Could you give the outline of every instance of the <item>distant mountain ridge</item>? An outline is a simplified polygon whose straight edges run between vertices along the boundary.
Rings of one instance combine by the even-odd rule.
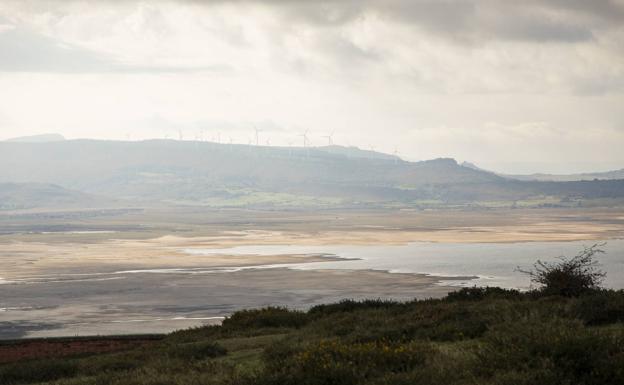
[[[58,134],[42,134],[36,135],[12,138],[5,141],[8,142],[33,143],[39,143],[54,142],[63,141],[66,139],[62,135]]]
[[[570,174],[546,174],[540,173],[525,175],[505,175],[508,177],[514,179],[528,181],[588,181],[597,179],[598,180],[611,180],[624,179],[624,169],[619,169],[605,172]]]
[[[526,181],[549,181],[551,182],[556,181],[561,182],[580,181],[603,180],[613,180],[624,179],[624,169],[615,170],[604,172],[587,173],[565,174],[553,174],[539,173],[520,175],[522,174],[512,174],[496,173],[479,167],[472,163],[463,161],[462,166],[485,172],[489,172],[510,179]]]
[[[33,182],[55,184],[72,190],[136,202],[155,202],[171,204],[198,204],[222,207],[328,207],[394,205],[419,207],[424,205],[493,204],[500,201],[511,202],[529,200],[548,203],[575,202],[580,199],[616,199],[624,196],[624,181],[582,182],[557,183],[512,180],[489,172],[459,165],[454,159],[445,158],[411,163],[390,155],[348,147],[333,146],[321,147],[273,147],[191,141],[155,140],[136,142],[85,140],[69,140],[60,142],[34,143],[0,142],[0,182]]]

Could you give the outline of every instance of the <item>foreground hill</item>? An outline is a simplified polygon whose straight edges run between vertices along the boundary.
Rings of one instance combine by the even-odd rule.
[[[491,173],[459,165],[452,159],[438,159],[420,162],[406,162],[390,155],[336,146],[315,148],[254,146],[185,141],[157,140],[137,142],[73,140],[47,143],[20,143],[0,142],[0,181],[51,183],[75,190],[142,202],[166,202],[180,204],[202,204],[214,206],[245,206],[260,207],[287,206],[298,207],[378,205],[424,206],[473,204],[494,205],[504,202],[519,202],[523,204],[575,204],[587,200],[624,198],[624,181],[574,182],[565,183],[520,181],[510,180]]]
[[[377,301],[354,302],[350,301],[314,307],[305,313],[278,308],[243,311],[234,314],[220,325],[177,332],[159,339],[154,336],[121,338],[67,339],[26,342],[6,342],[0,345],[0,358],[3,352],[27,352],[30,345],[39,346],[39,359],[32,359],[38,352],[30,352],[30,360],[0,364],[0,377],[5,385],[39,383],[65,385],[110,384],[115,385],[197,384],[280,385],[357,385],[408,384],[439,385],[470,384],[499,385],[546,384],[611,385],[624,384],[624,292],[596,291],[578,298],[549,297],[491,288],[487,289],[465,289],[440,300],[413,301],[405,303]],[[135,341],[135,348],[124,351],[97,353],[128,348]]]

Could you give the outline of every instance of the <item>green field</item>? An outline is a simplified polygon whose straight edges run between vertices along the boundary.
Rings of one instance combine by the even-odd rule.
[[[401,384],[623,384],[624,378],[624,292],[596,290],[577,298],[570,298],[495,289],[474,289],[454,292],[444,299],[401,303],[371,300],[362,302],[347,301],[314,307],[307,312],[292,311],[280,308],[240,311],[229,318],[221,325],[175,332],[151,345],[122,352],[30,361],[0,365],[0,381],[3,385],[44,383],[65,384]]]

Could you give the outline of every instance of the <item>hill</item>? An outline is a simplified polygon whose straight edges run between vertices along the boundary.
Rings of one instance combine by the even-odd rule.
[[[569,174],[541,174],[541,173],[525,175],[507,175],[509,178],[528,181],[580,181],[603,180],[609,180],[624,179],[624,169],[610,171],[593,173]]]
[[[66,139],[62,135],[58,134],[41,134],[39,135],[27,136],[12,138],[5,141],[8,142],[32,143],[41,143],[52,142],[63,141]]]
[[[47,207],[86,207],[90,205],[100,205],[108,201],[85,193],[68,190],[56,185],[40,183],[0,183],[0,210],[8,210],[25,209]]]
[[[31,182],[56,184],[69,189],[139,202],[152,202],[180,204],[198,204],[223,207],[311,207],[394,206],[427,207],[474,204],[498,206],[502,202],[532,205],[577,204],[581,201],[593,199],[624,199],[624,181],[578,182],[560,183],[510,180],[489,172],[462,166],[452,159],[437,159],[419,162],[407,162],[391,155],[337,146],[313,148],[256,146],[189,141],[155,140],[136,142],[81,140],[41,143],[0,142],[0,182]]]
[[[396,385],[407,384],[440,385],[481,384],[486,385],[547,384],[612,385],[624,383],[624,291],[597,291],[578,298],[546,297],[495,288],[472,288],[453,293],[443,299],[405,302],[374,300],[359,302],[349,301],[313,307],[307,313],[275,307],[237,312],[223,322],[222,326],[211,326],[175,332],[160,339],[155,336],[74,338],[0,342],[0,357],[11,359],[11,352],[25,352],[30,359],[0,364],[0,377],[5,385],[42,383],[59,385],[116,384],[155,384],[320,385]],[[39,346],[38,352],[33,352],[31,346]]]
[[[464,161],[461,165],[472,169],[492,173],[509,179],[525,181],[559,182],[585,181],[602,180],[615,180],[624,179],[624,169],[615,170],[604,172],[570,174],[547,174],[543,173],[525,174],[510,174],[496,173],[479,167],[472,163]]]

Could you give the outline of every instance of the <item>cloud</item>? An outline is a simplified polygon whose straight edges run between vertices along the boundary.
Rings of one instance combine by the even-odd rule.
[[[117,60],[109,55],[99,53],[70,44],[59,41],[29,30],[5,23],[0,18],[0,72],[39,72],[62,73],[169,73],[192,72],[221,72],[228,71],[229,67],[225,65],[199,66],[134,65]]]
[[[430,32],[438,37],[465,40],[469,38],[477,42],[492,40],[516,40],[536,42],[571,42],[587,40],[598,30],[619,27],[624,19],[624,0],[527,0],[520,2],[500,0],[332,0],[163,0],[150,3],[167,5],[178,4],[212,8],[224,6],[265,8],[278,15],[290,24],[302,24],[333,28],[355,22],[371,16],[383,17],[390,22],[399,22]],[[19,1],[4,0],[8,3],[18,4],[25,3],[19,7],[33,14],[55,9],[61,16],[63,6],[82,3],[75,0]],[[137,6],[140,1],[95,0],[92,4],[118,8]]]
[[[494,40],[541,42],[557,42],[566,43],[589,40],[597,30],[618,27],[624,19],[624,2],[620,0],[530,0],[519,2],[500,0],[387,0],[383,1],[367,0],[320,1],[308,0],[235,0],[225,1],[179,0],[180,2],[206,6],[214,6],[220,4],[259,4],[281,14],[289,23],[302,23],[324,27],[335,27],[355,22],[371,16],[381,17],[390,22],[400,22],[428,32],[437,37],[463,41],[471,40],[476,43]]]
[[[558,156],[561,162],[574,160],[580,154],[593,161],[624,161],[621,149],[624,121],[624,0],[343,0],[339,1],[269,0],[162,0],[146,1],[0,0],[0,113],[6,117],[2,135],[20,136],[22,130],[60,131],[68,137],[120,138],[130,131],[133,138],[175,136],[180,128],[186,136],[223,134],[242,144],[253,138],[253,124],[263,128],[275,144],[297,139],[296,133],[309,128],[311,140],[326,143],[319,135],[336,130],[335,142],[391,150],[395,147],[412,160],[447,155],[480,162],[548,161]]]

